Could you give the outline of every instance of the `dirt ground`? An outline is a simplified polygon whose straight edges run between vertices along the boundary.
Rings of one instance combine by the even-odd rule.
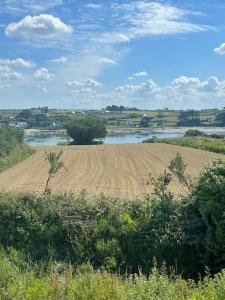
[[[177,153],[181,154],[185,162],[188,166],[187,173],[194,177],[198,175],[205,163],[210,163],[213,159],[224,156],[204,151],[171,145],[159,144],[128,144],[126,145],[108,145],[86,146],[46,147],[39,147],[34,155],[12,168],[0,174],[0,191],[20,191],[43,192],[46,182],[48,174],[48,165],[44,158],[44,151],[55,151],[62,149],[65,168],[59,171],[58,175],[52,180],[50,188],[54,191],[64,191],[79,192],[84,189],[91,195],[103,194],[128,198],[144,195],[153,191],[151,185],[147,184],[150,173],[157,178],[168,166],[171,159],[175,157]],[[175,181],[170,188],[174,193],[183,193],[183,188]]]

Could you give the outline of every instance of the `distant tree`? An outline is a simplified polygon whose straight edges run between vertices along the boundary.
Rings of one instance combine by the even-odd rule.
[[[24,109],[26,110],[22,110],[17,116],[16,119],[19,121],[27,121],[31,119],[33,115],[31,110],[29,109]]]
[[[32,118],[29,121],[30,128],[31,127],[42,128],[45,128],[51,125],[51,121],[49,117],[48,118],[47,114],[43,113],[36,113],[38,114],[34,114]]]
[[[138,111],[139,109],[135,107],[130,107],[132,108],[126,107],[122,106],[124,105],[119,106],[113,105],[111,106],[107,106],[106,109],[108,111],[120,112],[125,111]]]
[[[189,129],[191,130],[187,130],[184,135],[186,137],[192,137],[201,136],[205,136],[206,138],[207,134],[201,131],[197,130]]]
[[[85,118],[81,118],[73,120],[72,122],[67,125],[67,132],[69,136],[73,139],[73,143],[76,144],[86,145],[87,144],[92,144],[94,141],[94,139],[105,138],[107,132],[106,129],[104,122],[94,117],[83,117]]]
[[[225,126],[225,111],[223,111],[219,112],[216,116],[215,123],[217,126]]]
[[[186,111],[182,111],[179,116],[178,118],[177,125],[180,126],[199,126],[201,124],[200,117],[200,112],[198,111],[192,110],[188,110]]]
[[[63,160],[62,162],[61,158],[63,154],[63,151],[58,151],[60,152],[46,152],[45,155],[45,160],[48,161],[49,164],[48,177],[46,184],[44,193],[47,194],[48,194],[52,191],[49,188],[49,184],[52,179],[56,174],[64,165]]]
[[[153,119],[149,116],[145,116],[141,119],[140,126],[143,127],[149,127],[151,119]]]
[[[157,126],[163,126],[163,125],[165,122],[164,115],[164,111],[163,110],[159,110],[158,112],[157,119]]]

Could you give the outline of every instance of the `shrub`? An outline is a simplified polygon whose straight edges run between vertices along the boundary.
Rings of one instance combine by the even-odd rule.
[[[106,129],[105,125],[103,121],[93,117],[86,117],[82,118],[73,120],[70,124],[67,125],[67,132],[69,136],[73,139],[73,143],[76,144],[86,145],[87,144],[92,144],[94,141],[94,139],[98,139],[103,138],[106,136]]]
[[[190,129],[191,130],[187,130],[185,133],[184,137],[191,137],[202,136],[206,136],[208,135],[203,132],[198,130]]]
[[[5,126],[0,126],[0,172],[1,172],[23,160],[33,153],[34,151],[25,144],[23,142],[24,136],[24,132],[21,130],[12,128]]]
[[[213,255],[219,265],[225,263],[225,199],[225,160],[217,160],[210,165],[206,167],[199,177],[196,183],[195,188],[193,193],[198,205],[200,211],[204,219],[207,229],[207,233],[205,241],[206,245],[209,252],[209,255]]]

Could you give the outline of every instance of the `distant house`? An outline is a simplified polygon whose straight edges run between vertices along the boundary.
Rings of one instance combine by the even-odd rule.
[[[16,128],[24,129],[28,128],[28,123],[26,122],[18,122],[16,126]]]

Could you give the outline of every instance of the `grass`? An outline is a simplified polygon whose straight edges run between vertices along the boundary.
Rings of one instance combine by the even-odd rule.
[[[144,141],[144,143],[162,143],[176,145],[188,147],[197,149],[206,150],[212,152],[225,154],[225,140],[212,138],[204,137],[183,137],[181,138],[165,138],[159,139],[161,138],[152,139]]]
[[[17,164],[25,159],[29,156],[34,153],[34,152],[35,151],[25,144],[17,144],[10,152],[7,156],[1,159],[0,160],[0,173],[13,166]]]
[[[131,276],[123,277],[109,273],[103,270],[99,271],[94,271],[90,265],[84,265],[76,271],[72,266],[68,266],[58,263],[50,263],[46,271],[41,270],[40,266],[36,266],[26,265],[17,252],[12,251],[10,256],[2,253],[0,263],[0,299],[31,300],[73,300],[142,300],[203,300],[208,299],[221,300],[225,299],[225,270],[218,274],[214,278],[207,276],[201,281],[197,283],[184,280],[180,277],[166,275],[164,270],[158,271],[157,268],[153,268],[151,273],[149,279],[139,274]]]

